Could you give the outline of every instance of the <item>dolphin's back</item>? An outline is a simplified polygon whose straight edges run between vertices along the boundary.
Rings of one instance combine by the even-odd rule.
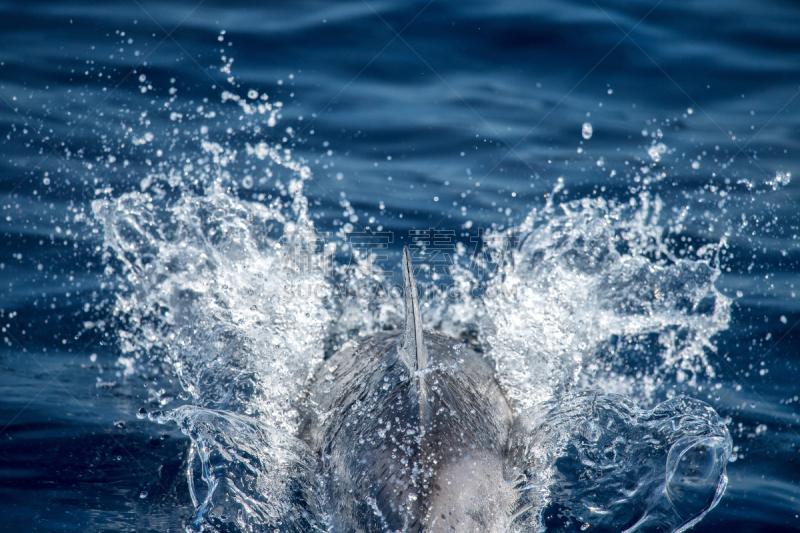
[[[335,527],[344,531],[382,532],[387,531],[493,531],[502,527],[510,503],[505,496],[509,491],[503,479],[502,461],[513,416],[486,360],[463,344],[440,334],[422,334],[413,279],[406,275],[407,295],[406,331],[377,334],[347,345],[325,362],[311,390],[312,409],[304,422],[301,437],[320,453],[333,507]],[[411,267],[406,251],[404,267]]]

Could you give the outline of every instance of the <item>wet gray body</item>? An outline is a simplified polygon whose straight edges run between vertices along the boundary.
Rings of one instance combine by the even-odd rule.
[[[316,377],[310,397],[313,407],[304,421],[301,436],[321,457],[333,513],[334,527],[345,525],[363,532],[476,531],[503,531],[512,503],[511,490],[503,477],[503,461],[513,415],[484,357],[455,340],[432,332],[423,335],[410,261],[406,250],[403,263],[406,286],[406,330],[377,334],[347,345],[325,362]]]

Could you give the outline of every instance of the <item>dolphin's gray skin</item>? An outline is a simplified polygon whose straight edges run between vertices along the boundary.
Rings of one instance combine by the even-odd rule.
[[[423,333],[417,293],[409,252],[405,248],[403,260],[406,318],[404,332],[381,333],[344,347],[324,363],[311,390],[312,408],[303,425],[300,437],[322,456],[322,470],[326,473],[335,529],[370,532],[399,531],[411,533],[422,531],[482,532],[503,531],[512,501],[510,485],[503,479],[503,459],[513,415],[490,367],[482,356],[458,341],[437,333]]]

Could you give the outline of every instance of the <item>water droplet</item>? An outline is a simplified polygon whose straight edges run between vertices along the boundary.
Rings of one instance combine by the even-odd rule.
[[[139,496],[140,499],[144,499],[147,498],[148,494],[148,492],[146,491],[142,491]]]
[[[593,128],[591,124],[587,122],[582,125],[582,137],[587,140],[591,138],[593,133]]]
[[[138,411],[136,415],[138,419],[143,419],[147,416],[147,412],[145,408],[143,407],[141,407]]]

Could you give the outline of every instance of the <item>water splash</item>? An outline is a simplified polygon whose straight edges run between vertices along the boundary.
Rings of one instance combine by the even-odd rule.
[[[678,255],[667,239],[682,216],[665,217],[659,198],[644,192],[624,203],[599,198],[557,202],[558,185],[544,208],[532,211],[520,228],[493,234],[500,272],[483,280],[462,264],[453,274],[462,298],[431,303],[424,314],[429,324],[482,350],[494,363],[498,381],[520,418],[511,450],[528,461],[533,446],[551,455],[537,472],[526,471],[526,491],[517,517],[525,527],[545,527],[548,507],[557,506],[581,524],[638,527],[657,523],[668,529],[687,527],[717,502],[723,482],[709,501],[708,487],[692,476],[699,471],[720,478],[731,447],[724,427],[697,403],[678,398],[651,411],[639,411],[628,401],[612,396],[593,395],[599,407],[587,418],[582,395],[568,395],[579,386],[625,393],[645,404],[653,402],[659,381],[694,382],[703,374],[714,376],[708,355],[715,350],[713,336],[728,326],[730,301],[715,289],[717,246],[706,246],[690,257]],[[382,280],[362,269],[332,264],[337,246],[321,246],[303,191],[311,170],[280,147],[262,142],[245,143],[243,154],[289,171],[288,185],[275,181],[280,194],[268,204],[239,198],[236,191],[253,187],[253,176],[233,174],[238,149],[202,137],[196,166],[186,159],[144,177],[137,191],[94,201],[94,217],[101,222],[109,269],[121,282],[113,312],[122,358],[128,368],[166,363],[196,403],[161,416],[160,421],[177,421],[194,441],[190,479],[197,512],[191,527],[246,531],[272,528],[301,531],[323,528],[325,503],[320,491],[319,466],[296,436],[309,378],[325,357],[350,339],[400,325],[402,294],[362,299],[336,297],[336,287],[380,286]],[[618,457],[596,461],[594,482],[575,480],[581,465],[566,465],[576,457],[598,455],[597,442],[617,436],[630,444]],[[264,97],[245,99],[227,92],[222,100],[236,102],[246,115],[269,112],[269,127],[274,127],[280,105],[267,108]],[[617,508],[609,499],[639,462],[643,461],[642,492],[628,496]],[[668,433],[662,421],[699,420],[690,430]],[[609,490],[592,501],[591,485],[604,475],[611,476]],[[583,520],[605,505],[610,518]],[[486,287],[481,297],[467,289],[479,282]],[[594,427],[598,437],[587,444],[585,428]],[[661,431],[658,442],[646,440],[646,431]],[[546,402],[561,393],[561,411]],[[541,432],[540,419],[552,425],[552,433]],[[628,508],[643,505],[647,512],[640,516]]]
[[[304,386],[312,370],[321,361],[324,330],[330,319],[320,299],[295,293],[293,287],[302,279],[304,286],[328,289],[321,270],[302,258],[325,258],[316,248],[313,227],[306,217],[307,202],[302,194],[302,179],[290,183],[291,197],[287,203],[277,201],[268,206],[238,199],[229,194],[220,180],[214,180],[199,194],[187,187],[174,199],[148,192],[134,192],[92,203],[95,216],[103,225],[105,247],[123,283],[113,312],[119,320],[120,349],[127,359],[155,358],[168,363],[200,406],[248,414],[290,431],[296,430]]]
[[[325,502],[317,475],[318,459],[303,442],[285,432],[246,416],[188,406],[182,406],[161,417],[158,422],[176,421],[186,435],[190,436],[194,445],[190,453],[188,474],[191,496],[197,512],[188,525],[192,530],[205,531],[209,526],[216,531],[228,531],[233,526],[235,531],[281,531],[289,533],[325,532]]]
[[[521,414],[512,428],[509,446],[510,455],[506,478],[514,481],[521,496],[516,511],[518,531],[552,530],[565,532],[586,530],[606,532],[684,531],[697,522],[718,503],[727,483],[725,468],[732,451],[730,435],[715,411],[702,402],[684,397],[673,398],[648,411],[637,408],[630,400],[618,395],[583,391],[556,397]]]
[[[599,198],[576,200],[557,205],[551,200],[542,211],[533,211],[518,230],[519,248],[515,249],[502,274],[492,281],[514,295],[514,304],[503,298],[485,299],[486,312],[492,325],[483,332],[491,348],[499,379],[513,405],[520,411],[574,386],[595,387],[636,396],[640,401],[651,402],[657,381],[675,371],[694,377],[701,374],[715,375],[707,356],[716,349],[711,339],[728,325],[730,300],[713,287],[719,272],[713,264],[715,248],[707,248],[691,259],[677,257],[664,242],[669,225],[662,220],[661,201],[645,193],[625,204]],[[634,373],[623,371],[626,346],[650,350],[649,360],[639,353]]]

